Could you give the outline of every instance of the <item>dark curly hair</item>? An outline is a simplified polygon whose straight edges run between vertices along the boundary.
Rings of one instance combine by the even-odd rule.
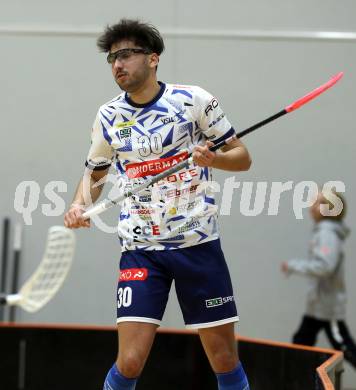
[[[133,42],[140,47],[147,49],[159,55],[164,51],[164,43],[162,37],[157,29],[153,25],[136,20],[126,19],[121,19],[118,23],[111,26],[107,26],[103,34],[97,39],[97,45],[100,51],[105,52],[109,52],[112,45],[123,40],[128,40]]]

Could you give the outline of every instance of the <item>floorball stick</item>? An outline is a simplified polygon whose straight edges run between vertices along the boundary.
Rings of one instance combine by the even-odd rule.
[[[84,213],[83,214],[83,218],[87,219],[94,215],[97,215],[112,207],[127,198],[135,194],[136,194],[178,171],[189,166],[192,162],[192,154],[191,152],[186,160],[181,162],[159,174],[149,179],[144,183],[134,188],[129,191],[125,191],[122,195],[114,199],[108,199],[101,202],[91,208]],[[233,136],[239,138],[240,138],[286,114],[299,108],[312,100],[316,97],[321,94],[334,85],[342,78],[344,72],[340,72],[325,83],[291,104],[287,106],[281,111],[250,127]],[[216,144],[209,149],[214,151],[226,145],[231,141],[233,137],[231,137]]]
[[[43,307],[56,293],[62,285],[70,269],[74,253],[75,245],[75,236],[73,231],[61,226],[54,226],[49,229],[48,234],[46,248],[41,262],[36,270],[23,286],[17,294],[4,294],[0,295],[0,304],[5,305],[16,305],[27,311],[32,313],[37,311]]]

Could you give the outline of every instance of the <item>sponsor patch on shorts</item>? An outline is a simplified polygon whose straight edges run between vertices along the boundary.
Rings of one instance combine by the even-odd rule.
[[[142,281],[146,280],[148,276],[148,272],[147,268],[132,268],[128,269],[124,269],[120,271],[120,274],[119,281]]]
[[[206,300],[205,299],[206,307],[209,308],[222,305],[229,302],[233,302],[234,301],[234,297],[232,296],[229,296],[225,297],[219,297]]]

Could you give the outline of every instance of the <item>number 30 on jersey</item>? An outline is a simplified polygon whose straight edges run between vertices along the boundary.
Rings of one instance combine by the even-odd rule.
[[[153,134],[149,136],[145,135],[142,136],[137,138],[138,147],[138,151],[140,155],[140,156],[145,157],[149,156],[151,153],[156,154],[161,154],[163,150],[163,147],[161,134],[157,133],[153,133]]]

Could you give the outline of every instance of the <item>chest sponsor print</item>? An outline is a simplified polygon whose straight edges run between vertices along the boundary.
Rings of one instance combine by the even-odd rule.
[[[188,152],[183,152],[174,156],[152,160],[134,163],[127,164],[125,168],[127,176],[131,179],[141,177],[149,176],[158,174],[166,170],[187,159],[188,155]]]

